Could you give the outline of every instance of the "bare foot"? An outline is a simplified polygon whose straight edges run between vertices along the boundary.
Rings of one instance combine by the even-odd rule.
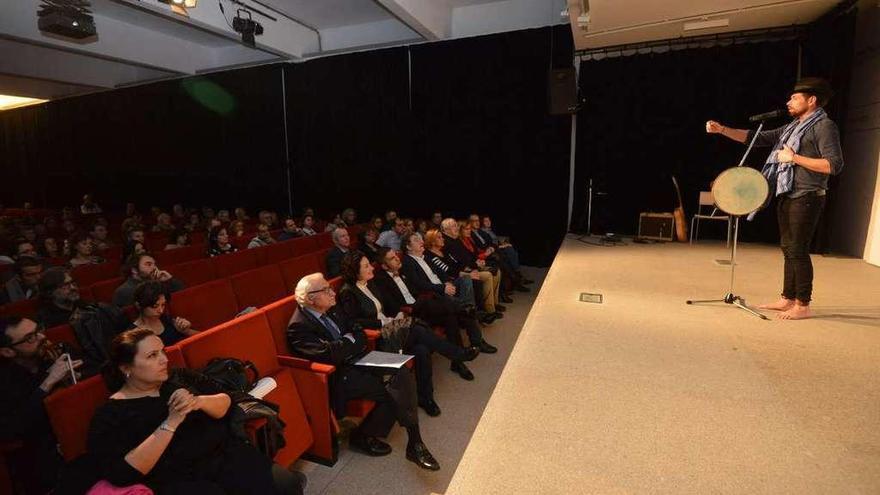
[[[797,320],[810,318],[812,315],[809,305],[804,305],[796,304],[786,311],[779,314],[778,317],[779,319],[790,320]]]
[[[765,304],[757,306],[760,309],[766,310],[783,311],[787,311],[796,305],[794,300],[785,298],[784,297],[773,303]]]

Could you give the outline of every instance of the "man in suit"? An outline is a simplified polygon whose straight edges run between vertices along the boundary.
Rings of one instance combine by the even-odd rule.
[[[340,275],[342,258],[350,249],[350,239],[348,231],[344,228],[336,228],[332,234],[334,246],[326,255],[326,274],[328,278],[334,278]]]
[[[295,354],[307,359],[336,366],[336,370],[330,377],[331,406],[338,417],[345,416],[345,403],[351,399],[368,399],[376,402],[376,406],[349,438],[351,446],[371,456],[383,456],[391,453],[391,447],[380,438],[388,435],[395,420],[408,431],[406,458],[424,469],[439,470],[439,464],[433,457],[421,439],[418,419],[416,387],[414,377],[405,366],[399,369],[378,369],[355,366],[354,362],[366,352],[366,337],[362,329],[351,325],[333,309],[336,304],[335,293],[320,272],[301,278],[294,291],[299,306],[292,317],[287,332],[288,347]],[[391,376],[386,385],[383,374]]]
[[[464,327],[471,345],[479,348],[482,353],[496,353],[498,349],[485,341],[472,309],[467,311],[459,308],[451,296],[455,294],[455,288],[453,284],[432,283],[423,269],[418,266],[417,259],[407,255],[402,262],[394,251],[384,248],[379,251],[379,258],[382,266],[375,276],[375,282],[382,290],[382,294],[389,294],[388,301],[383,301],[383,305],[389,312],[398,311],[401,306],[408,305],[413,306],[413,315],[422,319],[433,325],[444,326],[448,341],[463,347],[460,328]],[[424,245],[418,233],[405,236],[407,253],[415,249],[418,255],[422,254]],[[463,362],[452,361],[450,369],[466,380],[474,380],[473,374]]]

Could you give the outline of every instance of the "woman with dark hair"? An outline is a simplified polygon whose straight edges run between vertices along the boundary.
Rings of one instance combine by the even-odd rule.
[[[361,248],[364,254],[367,256],[371,263],[374,263],[378,261],[378,254],[380,247],[376,244],[379,235],[379,231],[372,227],[368,227],[366,231],[362,235],[362,239]]]
[[[315,224],[314,215],[308,214],[303,217],[301,222],[302,228],[300,229],[304,235],[308,236],[312,236],[318,233],[314,230]]]
[[[384,342],[380,342],[380,347],[387,346],[389,338],[400,341],[400,349],[384,349],[393,352],[400,350],[404,353],[414,355],[415,362],[418,403],[430,416],[440,415],[440,409],[434,400],[432,374],[431,353],[435,351],[448,358],[454,363],[475,360],[480,350],[476,347],[462,348],[438,337],[424,324],[401,313],[390,317],[383,313],[383,308],[389,303],[383,304],[390,296],[383,293],[375,283],[371,283],[374,276],[373,267],[365,255],[358,251],[349,251],[343,257],[341,264],[341,274],[345,283],[339,294],[338,307],[351,323],[367,329],[381,329]]]
[[[185,228],[179,227],[174,230],[169,236],[168,244],[166,245],[165,250],[175,249],[183,247],[190,245],[189,237],[189,233]]]
[[[94,247],[92,240],[86,235],[80,233],[76,233],[69,238],[69,247],[71,256],[68,263],[72,267],[83,265],[102,263],[106,260],[98,256],[93,255]]]
[[[61,257],[61,251],[58,245],[56,238],[50,236],[43,239],[43,253],[46,258],[56,258]]]
[[[239,250],[229,242],[229,236],[225,227],[219,226],[214,226],[209,233],[209,247],[208,254],[211,258],[220,255],[235,253]]]
[[[134,289],[134,305],[138,312],[138,316],[133,322],[133,328],[145,328],[150,330],[163,341],[166,346],[172,345],[188,336],[195,335],[197,331],[192,329],[189,321],[180,317],[173,317],[166,312],[167,302],[166,287],[159,281],[148,281],[140,284]]]
[[[122,252],[122,260],[123,264],[132,256],[138,254],[146,253],[145,247],[143,243],[139,241],[130,240],[125,243]]]
[[[96,411],[90,426],[87,449],[101,467],[101,476],[113,485],[123,488],[140,482],[159,494],[272,494],[283,495],[302,494],[305,477],[278,466],[250,445],[232,435],[229,425],[231,398],[219,390],[214,383],[193,371],[182,369],[170,370],[161,339],[148,329],[139,328],[121,333],[113,339],[109,352],[109,361],[104,370],[105,381],[112,394],[107,402]]]

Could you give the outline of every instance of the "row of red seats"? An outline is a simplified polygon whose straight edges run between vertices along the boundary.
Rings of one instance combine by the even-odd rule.
[[[195,368],[203,367],[214,356],[234,357],[254,362],[261,375],[274,377],[280,386],[266,398],[281,405],[281,417],[287,424],[287,447],[278,453],[277,462],[287,464],[307,452],[307,458],[330,465],[336,462],[338,452],[334,437],[338,427],[329,406],[328,375],[334,371],[334,367],[292,357],[286,342],[286,326],[296,307],[295,297],[290,295],[297,281],[306,274],[324,270],[325,249],[310,254],[244,272],[175,293],[172,303],[172,312],[193,322],[194,328],[211,328],[166,349],[173,364]],[[71,459],[84,452],[88,422],[95,409],[105,400],[107,392],[100,378],[96,377],[53,395],[45,402],[65,458]],[[353,416],[365,416],[373,407],[372,401],[350,401],[348,413]],[[235,319],[238,311],[250,306],[263,306],[257,311]],[[341,280],[338,276],[330,282],[337,291],[340,287]],[[370,332],[370,338],[373,346],[379,332]],[[71,402],[78,402],[73,408],[69,407]]]
[[[293,239],[254,249],[245,249],[235,253],[206,259],[204,246],[189,246],[182,248],[156,252],[155,257],[159,266],[170,272],[190,287],[247,270],[332,246],[332,238],[329,233],[313,236]],[[94,300],[102,302],[110,302],[114,291],[124,280],[121,276],[121,262],[109,260],[105,263],[75,267],[70,273],[80,286],[81,297],[85,300]],[[15,315],[25,317],[35,317],[40,302],[36,299],[30,299],[0,306],[0,316]],[[352,231],[358,230],[353,226]]]

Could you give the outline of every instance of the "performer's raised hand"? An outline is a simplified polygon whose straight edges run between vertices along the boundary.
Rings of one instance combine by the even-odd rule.
[[[706,132],[710,134],[718,133],[722,133],[724,126],[718,122],[713,120],[706,121]]]

